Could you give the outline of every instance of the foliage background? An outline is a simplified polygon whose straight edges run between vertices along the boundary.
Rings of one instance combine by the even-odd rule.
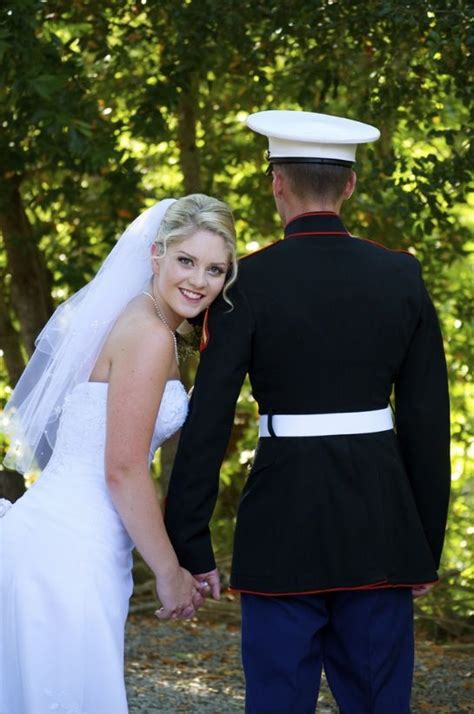
[[[235,211],[241,255],[280,237],[281,230],[263,173],[264,140],[243,127],[245,116],[252,111],[280,107],[339,114],[374,124],[382,129],[382,140],[358,153],[359,189],[342,216],[353,233],[409,251],[420,259],[443,326],[450,375],[453,412],[453,498],[440,587],[419,606],[418,616],[435,636],[467,636],[474,628],[473,524],[469,517],[473,507],[472,440],[469,412],[473,397],[470,367],[471,267],[473,211],[469,68],[473,45],[472,6],[462,0],[321,0],[251,1],[217,0],[119,0],[4,0],[0,13],[0,275],[0,398],[5,401],[33,347],[34,338],[56,304],[89,280],[125,225],[144,207],[166,196],[201,191],[228,201]],[[252,458],[255,439],[255,408],[247,386],[240,397],[234,432],[222,474],[222,487],[214,523],[218,553],[225,572],[238,496]],[[172,447],[163,450],[157,478],[164,491],[172,455]],[[6,494],[23,487],[13,474],[2,472],[0,486]],[[185,376],[192,382],[193,360],[189,360]]]

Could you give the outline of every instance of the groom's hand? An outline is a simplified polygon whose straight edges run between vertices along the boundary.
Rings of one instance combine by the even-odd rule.
[[[201,584],[200,592],[202,596],[210,594],[214,600],[220,600],[220,578],[218,568],[203,574],[194,574],[193,578]]]

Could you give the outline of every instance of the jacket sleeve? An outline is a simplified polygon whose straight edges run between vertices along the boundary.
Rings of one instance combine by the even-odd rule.
[[[195,573],[207,572],[215,567],[209,527],[218,492],[220,469],[232,428],[236,404],[250,361],[253,324],[248,301],[235,285],[229,296],[233,304],[233,310],[221,297],[211,306],[203,330],[203,337],[207,342],[202,351],[186,421],[183,427],[170,480],[165,511],[165,525],[181,565]]]
[[[401,451],[423,527],[437,568],[439,567],[445,532],[450,488],[450,429],[448,383],[442,337],[435,309],[420,277],[421,306],[417,325],[395,383],[395,417],[397,433]]]

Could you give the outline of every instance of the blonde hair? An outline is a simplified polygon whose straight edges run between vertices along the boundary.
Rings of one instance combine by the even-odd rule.
[[[226,302],[232,306],[231,302],[227,296],[227,292],[236,279],[237,275],[236,236],[233,215],[231,210],[227,204],[215,198],[202,194],[191,194],[175,201],[167,210],[160,224],[155,241],[158,251],[158,256],[163,258],[169,245],[180,242],[190,237],[200,230],[205,230],[220,236],[224,241],[229,253],[230,264],[223,290],[223,296]]]

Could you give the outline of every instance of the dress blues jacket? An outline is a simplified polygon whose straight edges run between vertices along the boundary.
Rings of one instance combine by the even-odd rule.
[[[219,471],[231,430],[237,398],[247,372],[261,414],[309,414],[351,412],[384,409],[394,389],[395,431],[353,435],[260,438],[254,463],[242,493],[236,525],[231,584],[235,589],[266,594],[311,592],[341,588],[386,587],[436,581],[444,536],[450,484],[449,449],[449,409],[446,368],[441,335],[435,311],[422,281],[419,263],[414,257],[350,235],[337,214],[320,212],[298,215],[285,227],[285,238],[240,261],[238,281],[230,293],[233,310],[221,298],[209,309],[204,330],[208,342],[202,352],[188,417],[181,436],[168,493],[165,522],[181,564],[194,573],[208,572],[215,566],[208,525],[218,492]]]

